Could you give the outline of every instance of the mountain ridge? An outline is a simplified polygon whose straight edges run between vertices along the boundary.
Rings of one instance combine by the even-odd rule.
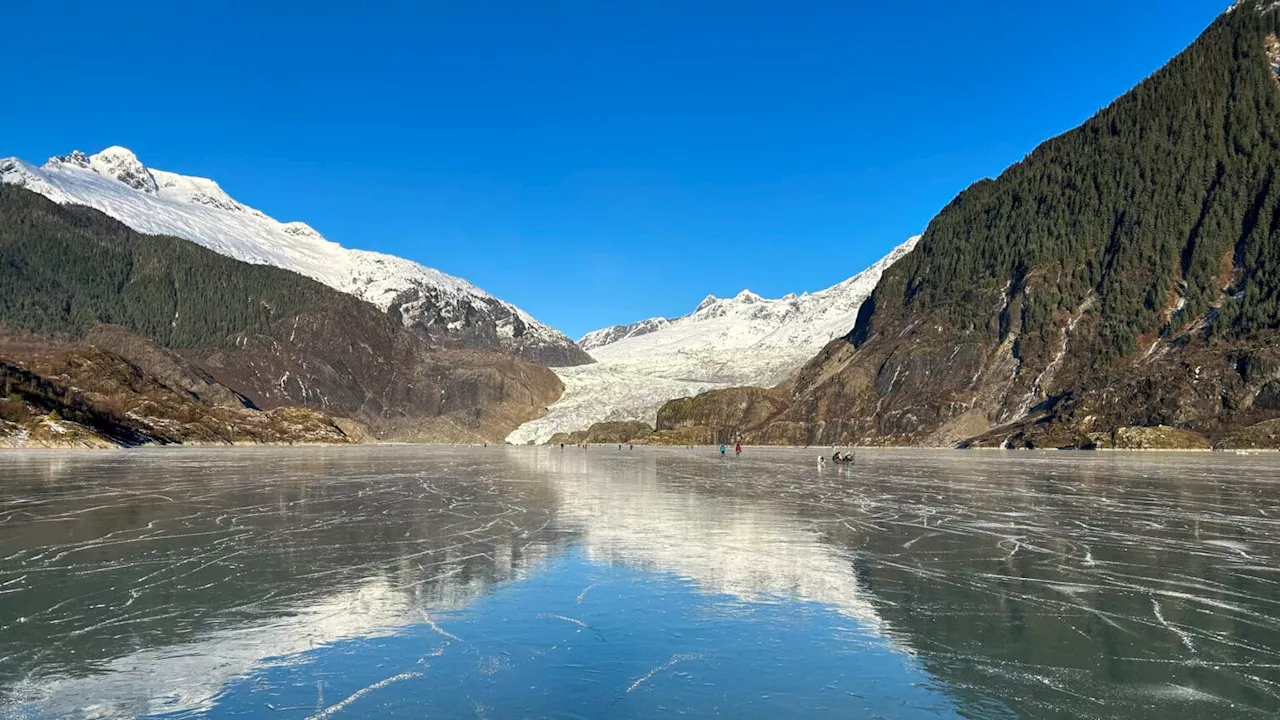
[[[919,240],[918,236],[908,239],[863,271],[824,290],[769,299],[745,289],[730,299],[709,295],[691,313],[674,319],[654,318],[630,325],[614,326],[587,334],[579,344],[590,350],[597,361],[644,371],[667,379],[696,379],[709,382],[773,385],[781,382],[816,350],[832,339],[848,333],[864,299],[869,296],[884,271],[909,253]],[[752,354],[756,364],[743,367]],[[730,355],[734,361],[731,367],[727,365]],[[725,364],[723,369],[709,370]]]
[[[0,182],[27,188],[61,204],[75,204],[96,208],[140,232],[180,237],[237,260],[289,269],[370,303],[400,318],[404,324],[439,341],[466,347],[504,351],[553,366],[591,363],[591,358],[557,330],[543,324],[524,311],[489,294],[466,281],[400,257],[369,251],[344,248],[302,222],[281,223],[260,211],[236,201],[213,180],[148,168],[128,149],[114,145],[92,156],[79,151],[53,158],[39,168],[16,157],[0,159]]]
[[[76,354],[93,347],[114,357],[103,362],[127,372],[130,364],[156,376],[176,395],[190,394],[212,403],[267,411],[295,407],[361,422],[379,439],[437,442],[494,442],[537,415],[560,395],[562,387],[552,370],[509,354],[439,345],[368,303],[299,274],[268,265],[246,264],[180,238],[144,235],[90,207],[58,204],[23,188],[0,184],[0,309],[0,329],[27,333],[45,340],[14,349],[5,356],[17,363],[33,361],[50,347]],[[139,399],[112,390],[112,402],[134,404]],[[104,333],[101,326],[118,326],[120,333]]]

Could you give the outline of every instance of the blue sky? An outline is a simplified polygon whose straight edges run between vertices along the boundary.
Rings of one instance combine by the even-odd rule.
[[[767,296],[822,289],[853,274],[917,231],[961,189],[1019,160],[1039,142],[1078,124],[1180,51],[1230,3],[1179,0],[1081,1],[1068,3],[809,0],[804,3],[749,0],[425,0],[421,2],[221,2],[11,2],[5,9],[5,61],[0,67],[0,153],[39,162],[51,155],[124,144],[151,167],[216,178],[231,195],[282,220],[304,220],[343,245],[393,252],[466,278],[576,337],[599,326],[687,312],[708,293],[727,297],[746,287]]]

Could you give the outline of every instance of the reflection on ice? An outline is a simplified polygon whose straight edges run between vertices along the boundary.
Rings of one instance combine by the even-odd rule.
[[[271,658],[285,658],[326,644],[355,638],[383,636],[421,619],[410,595],[382,580],[372,580],[355,589],[340,592],[313,605],[279,610],[280,616],[262,624],[214,630],[191,644],[146,649],[97,665],[91,675],[22,680],[11,694],[18,705],[43,716],[65,717],[81,712],[90,717],[135,717],[151,714],[212,709],[215,696],[226,683],[266,663]]]
[[[13,592],[0,615],[0,646],[18,647],[20,652],[0,658],[0,686],[10,707],[39,716],[131,717],[211,708],[219,690],[232,679],[315,648],[347,640],[390,635],[437,612],[461,609],[497,584],[525,578],[550,556],[549,533],[531,534],[549,523],[545,496],[504,492],[482,478],[461,484],[446,472],[410,474],[364,457],[263,456],[210,465],[180,452],[78,458],[50,472],[30,473],[31,483],[0,505],[1,579]],[[49,471],[37,455],[4,458]]]
[[[821,603],[859,621],[867,631],[878,632],[883,621],[858,585],[849,552],[825,543],[817,531],[769,497],[729,497],[692,493],[659,480],[658,455],[648,454],[603,458],[583,452],[553,450],[549,453],[525,453],[513,457],[521,467],[545,477],[557,495],[560,521],[580,538],[588,556],[597,561],[621,563],[650,572],[673,573],[697,582],[706,592],[733,595],[749,602],[772,601],[782,598]],[[681,459],[663,458],[666,473]]]
[[[419,717],[423,698],[448,715],[579,714],[642,718],[673,707],[690,716],[803,713],[811,717],[892,711],[893,717],[1180,718],[1259,718],[1280,716],[1280,477],[1272,457],[867,453],[854,468],[817,468],[810,452],[754,450],[726,460],[700,450],[359,448],[297,451],[0,454],[0,712],[23,717],[262,714],[265,703],[320,712]]]

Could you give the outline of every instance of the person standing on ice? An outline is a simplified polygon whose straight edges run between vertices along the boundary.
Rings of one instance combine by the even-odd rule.
[[[740,456],[742,452],[742,447],[740,442],[738,442],[735,447],[735,451],[736,455]]]
[[[723,444],[720,446],[720,450],[722,457],[726,455],[727,451],[727,446]]]

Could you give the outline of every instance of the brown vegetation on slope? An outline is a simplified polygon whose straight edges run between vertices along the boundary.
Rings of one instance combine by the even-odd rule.
[[[0,446],[94,448],[161,444],[346,444],[352,440],[328,415],[304,408],[280,408],[264,411],[222,400],[236,396],[229,389],[201,378],[170,373],[181,361],[152,346],[146,351],[164,361],[157,363],[160,375],[117,354],[88,345],[50,345],[40,348],[30,343],[0,346]],[[205,395],[183,388],[195,384]]]

